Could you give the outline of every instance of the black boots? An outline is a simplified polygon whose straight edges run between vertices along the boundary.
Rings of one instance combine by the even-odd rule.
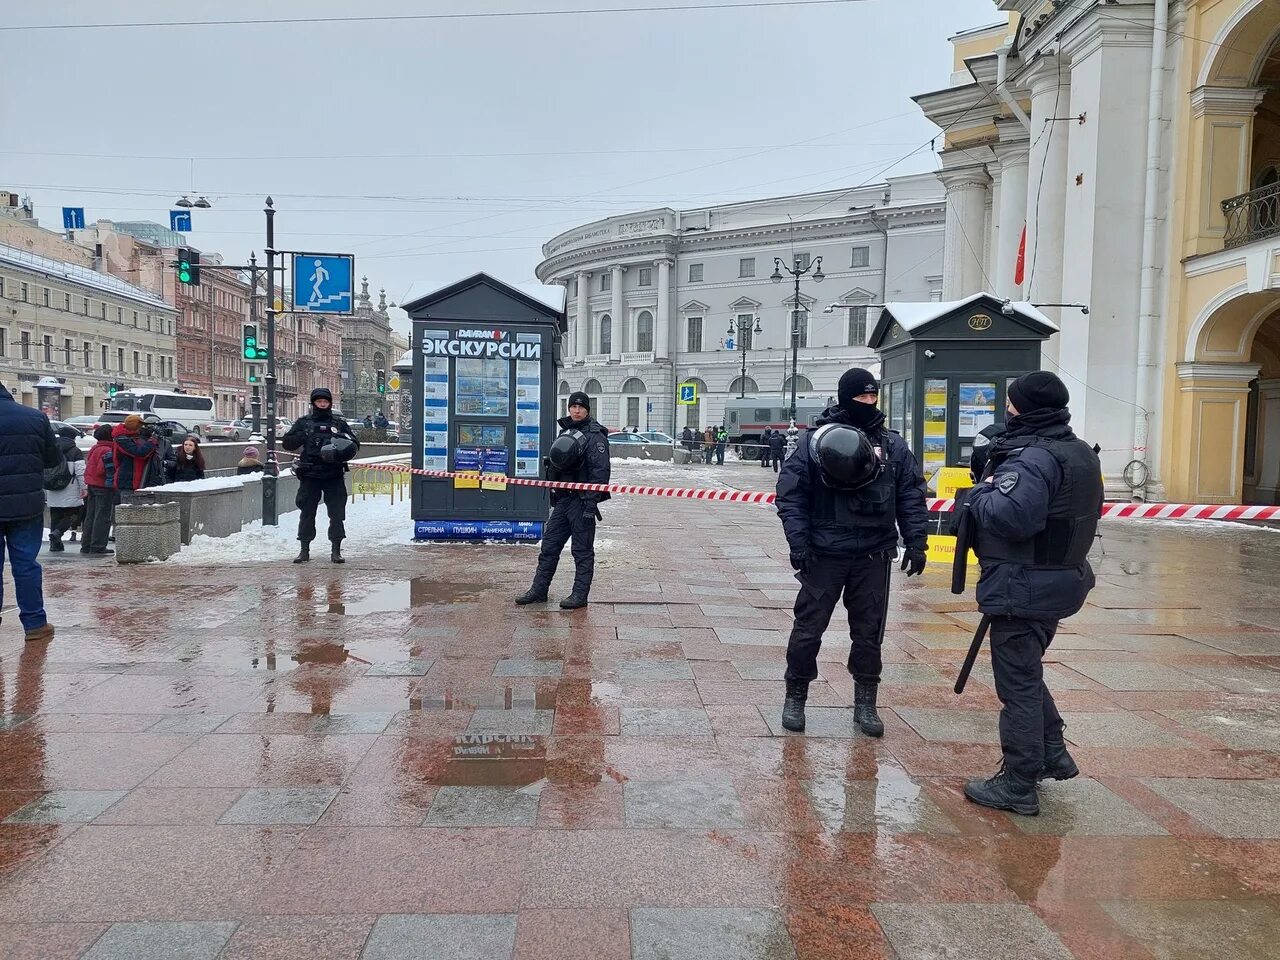
[[[49,536],[49,544],[50,552],[63,552],[65,548],[60,535],[51,532]]]
[[[560,601],[559,605],[561,609],[569,610],[582,608],[588,606],[588,595],[584,592],[580,592],[575,590],[566,598]]]
[[[1046,738],[1045,743],[1044,763],[1037,779],[1041,781],[1048,779],[1059,780],[1069,780],[1079,775],[1079,769],[1066,748],[1061,730],[1054,739]]]
[[[537,603],[545,603],[548,599],[548,595],[546,589],[533,586],[522,594],[517,596],[514,601],[518,605],[527,605]]]
[[[796,732],[803,732],[805,728],[805,704],[807,699],[808,683],[803,681],[795,681],[787,680],[785,697],[782,715],[782,724],[785,730]]]
[[[342,557],[341,550],[341,541],[332,541],[331,558],[331,562],[335,564],[341,564],[345,563],[345,559]]]
[[[980,805],[1000,810],[1006,810],[1028,816],[1035,816],[1039,814],[1038,796],[1035,782],[1021,778],[1003,766],[991,779],[970,781],[965,785],[964,794],[969,800]]]
[[[293,561],[293,563],[297,564],[309,562],[310,558],[309,549],[309,542],[305,541],[301,541],[299,554]]]
[[[877,711],[877,694],[878,686],[874,684],[863,684],[855,682],[854,719],[864,734],[877,738],[883,736],[884,727]]]

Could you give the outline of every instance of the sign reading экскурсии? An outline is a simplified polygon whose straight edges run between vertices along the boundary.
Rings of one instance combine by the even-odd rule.
[[[541,358],[541,336],[516,334],[514,341],[510,331],[488,329],[484,330],[461,329],[453,333],[446,331],[423,331],[421,346],[422,354],[429,356],[441,356],[536,360]]]

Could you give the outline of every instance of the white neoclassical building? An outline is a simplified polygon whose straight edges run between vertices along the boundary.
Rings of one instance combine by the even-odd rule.
[[[939,300],[942,292],[944,194],[936,175],[926,173],[868,186],[680,211],[664,208],[610,218],[568,230],[545,244],[537,275],[540,281],[565,285],[568,328],[559,387],[561,406],[571,391],[583,389],[594,399],[594,416],[607,427],[678,432],[686,425],[701,427],[722,422],[725,401],[742,393],[766,397],[789,396],[791,368],[791,313],[795,291],[791,277],[771,283],[776,258],[807,265],[821,256],[824,280],[801,279],[797,391],[834,394],[839,375],[851,365],[874,366],[875,354],[864,345],[884,300]],[[697,385],[698,404],[677,407],[675,393],[679,382]]]

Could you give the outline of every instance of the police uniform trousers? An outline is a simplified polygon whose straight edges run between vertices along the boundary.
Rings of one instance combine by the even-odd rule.
[[[546,592],[552,581],[563,549],[567,541],[573,540],[571,550],[575,566],[575,574],[572,593],[588,594],[593,579],[595,558],[594,543],[596,528],[596,505],[574,496],[558,499],[544,528],[533,586],[535,590]]]
[[[794,622],[787,649],[786,680],[811,681],[818,677],[817,659],[822,640],[836,606],[842,595],[848,617],[851,641],[848,669],[858,683],[878,684],[882,670],[881,651],[888,600],[891,553],[880,552],[870,556],[814,554],[809,560],[808,572],[800,575],[801,586],[794,607]]]
[[[991,617],[990,636],[993,669],[996,692],[1002,704],[999,722],[1001,744],[1006,767],[1025,779],[1035,779],[1043,766],[1045,738],[1061,739],[1063,722],[1050,692],[1044,683],[1042,658],[1053,639],[1058,625],[1057,621],[1041,621],[1005,616]]]
[[[336,477],[324,479],[316,478],[300,478],[299,487],[295,502],[300,511],[298,531],[298,541],[309,543],[316,538],[316,512],[322,498],[329,518],[329,541],[336,543],[345,539],[345,521],[347,494],[344,476],[340,474]]]

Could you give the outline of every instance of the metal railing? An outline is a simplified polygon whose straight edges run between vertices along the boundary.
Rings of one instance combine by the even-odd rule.
[[[1226,231],[1224,237],[1224,248],[1231,248],[1280,234],[1280,183],[1274,183],[1222,201],[1221,205],[1226,221]]]

